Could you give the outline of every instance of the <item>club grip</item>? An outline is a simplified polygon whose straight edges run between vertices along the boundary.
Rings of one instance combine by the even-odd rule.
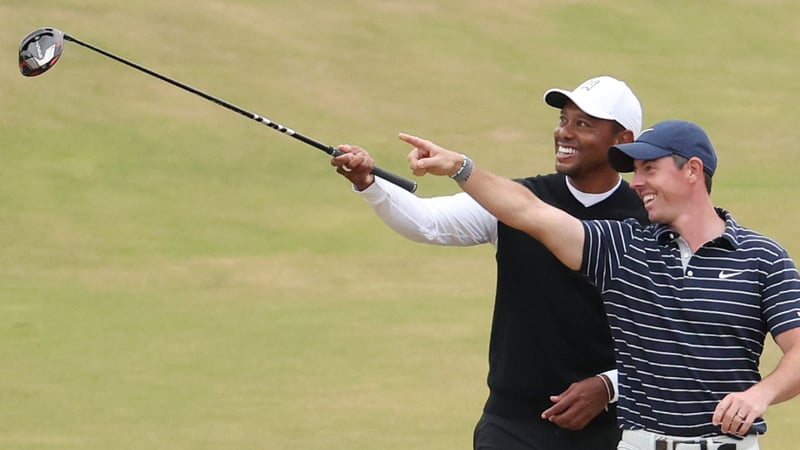
[[[416,191],[417,187],[417,183],[412,180],[402,177],[393,173],[380,168],[380,167],[375,166],[372,171],[372,174],[388,181],[412,193]]]
[[[371,171],[372,174],[392,183],[412,193],[416,191],[417,187],[417,183],[409,179],[400,176],[376,166]],[[312,140],[304,136],[300,136],[301,140],[323,150],[323,151],[334,157],[344,154],[342,152],[335,148]]]

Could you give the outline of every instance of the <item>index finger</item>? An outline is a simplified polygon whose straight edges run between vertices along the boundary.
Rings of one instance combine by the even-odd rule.
[[[421,146],[426,147],[432,144],[431,142],[417,136],[401,132],[398,135],[399,139],[403,140],[403,141],[416,147],[420,147]]]
[[[571,403],[562,401],[563,399],[551,397],[551,400],[554,404],[550,407],[541,413],[541,417],[546,420],[548,420],[552,417],[561,414],[566,411],[569,407]]]
[[[355,152],[358,148],[357,146],[348,144],[341,144],[336,147],[339,151],[340,151],[344,153],[351,153]]]

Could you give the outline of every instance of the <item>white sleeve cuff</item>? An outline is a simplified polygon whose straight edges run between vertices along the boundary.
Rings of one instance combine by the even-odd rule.
[[[361,196],[370,204],[377,204],[387,198],[387,189],[391,190],[394,185],[376,176],[373,183],[365,189],[361,191],[356,189],[355,185],[352,185],[353,191]]]
[[[614,393],[613,397],[609,403],[616,403],[619,397],[618,380],[618,371],[615,369],[613,369],[602,373],[605,375],[611,380],[612,385],[614,389]]]

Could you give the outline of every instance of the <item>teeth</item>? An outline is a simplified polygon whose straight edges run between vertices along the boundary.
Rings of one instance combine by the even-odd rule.
[[[559,154],[571,155],[576,153],[576,149],[559,146],[557,150]]]
[[[647,194],[642,197],[643,203],[647,203],[655,199],[656,195],[654,194]]]

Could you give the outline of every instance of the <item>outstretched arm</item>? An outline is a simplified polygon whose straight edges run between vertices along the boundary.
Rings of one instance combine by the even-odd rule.
[[[525,187],[511,180],[474,167],[471,174],[461,187],[501,222],[527,233],[541,242],[568,267],[577,271],[581,264],[584,239],[584,232],[582,224],[579,220],[562,211],[543,202]],[[452,176],[461,168],[464,162],[464,155],[453,152],[422,138],[406,134],[399,134],[400,139],[415,147],[408,156],[412,172],[418,176],[427,174]]]
[[[355,191],[370,205],[381,220],[397,233],[413,241],[428,244],[454,246],[468,246],[489,243],[496,246],[497,238],[497,220],[467,194],[462,192],[452,195],[424,198],[416,195],[392,183],[372,175],[371,171],[374,166],[374,161],[367,151],[357,146],[349,145],[341,145],[337,147],[341,154],[332,158],[331,163],[337,171],[352,183]]]

